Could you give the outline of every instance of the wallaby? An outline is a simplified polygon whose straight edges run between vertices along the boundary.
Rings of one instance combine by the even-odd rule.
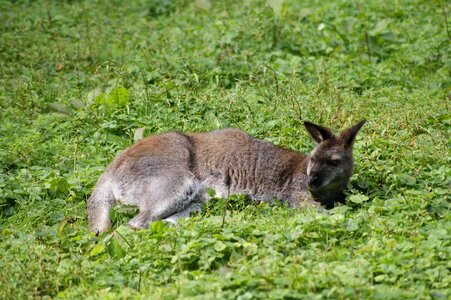
[[[208,200],[208,188],[214,189],[218,197],[226,197],[231,194],[245,194],[254,200],[269,201],[276,199],[287,202],[291,207],[316,207],[322,204],[327,208],[332,208],[335,202],[343,202],[345,197],[343,192],[351,176],[353,167],[352,147],[357,133],[365,122],[365,120],[335,136],[330,129],[308,122],[304,122],[306,129],[317,144],[309,155],[303,154],[276,146],[266,141],[257,139],[238,129],[226,129],[203,133],[192,133],[170,132],[145,138],[123,152],[111,163],[100,177],[88,201],[88,216],[90,229],[95,232],[105,232],[111,225],[109,211],[113,205],[119,202],[130,205],[136,205],[140,212],[127,223],[135,229],[147,228],[152,221],[159,220],[174,222],[179,218],[189,216],[191,212],[200,210],[202,202]]]

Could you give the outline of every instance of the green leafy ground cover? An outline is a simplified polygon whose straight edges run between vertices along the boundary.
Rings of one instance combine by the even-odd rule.
[[[345,299],[352,298],[399,299],[450,299],[451,227],[449,193],[451,172],[449,155],[451,54],[448,18],[449,2],[424,0],[374,1],[196,1],[0,1],[0,298],[67,298],[222,299]],[[98,176],[117,153],[133,143],[137,128],[144,128],[144,135],[171,130],[197,131],[238,126],[253,135],[298,151],[308,151],[313,145],[301,125],[304,118],[340,130],[364,118],[369,119],[355,145],[356,170],[350,185],[348,203],[326,212],[292,210],[280,205],[252,204],[235,195],[227,203],[218,199],[208,204],[200,215],[181,221],[177,228],[156,221],[148,230],[135,232],[122,225],[134,210],[122,206],[113,210],[114,230],[97,238],[87,230],[86,201]]]

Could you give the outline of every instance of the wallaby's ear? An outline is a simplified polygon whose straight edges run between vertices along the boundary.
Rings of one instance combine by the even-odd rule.
[[[330,138],[334,137],[334,135],[331,130],[325,127],[318,125],[312,123],[307,121],[304,121],[304,125],[307,130],[311,136],[317,143],[321,143],[321,142]]]
[[[367,120],[362,120],[362,121],[352,127],[347,129],[340,134],[339,139],[342,140],[345,146],[346,147],[350,147],[352,146],[356,136],[361,127],[363,126],[366,121]]]

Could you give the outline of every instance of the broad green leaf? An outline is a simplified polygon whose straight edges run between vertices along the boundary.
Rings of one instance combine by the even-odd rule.
[[[344,214],[349,211],[353,209],[352,208],[348,206],[344,205],[339,205],[341,206],[337,206],[330,210],[330,212],[334,213],[335,214]]]
[[[225,250],[227,247],[223,242],[219,241],[214,244],[214,248],[217,252],[221,252]]]
[[[117,258],[121,258],[125,256],[126,252],[122,246],[119,240],[119,236],[115,233],[110,240],[107,246],[108,252],[112,257]]]
[[[118,87],[111,91],[107,97],[107,104],[110,106],[115,107],[113,106],[121,107],[125,107],[129,102],[129,96],[128,91],[126,88],[122,87]]]
[[[95,256],[104,252],[105,252],[105,245],[104,247],[103,243],[97,243],[92,249],[89,254],[90,257]]]
[[[120,225],[116,230],[118,233],[124,236],[128,235],[126,234],[131,234],[135,232],[135,230],[133,230],[130,226],[124,225]]]
[[[67,193],[70,187],[70,185],[65,178],[61,177],[59,178],[57,178],[51,181],[50,189],[50,193],[53,195],[55,195]]]
[[[2,230],[2,235],[5,237],[11,236],[14,232],[11,230],[5,228],[3,229]]]
[[[351,202],[359,204],[364,202],[370,199],[365,195],[359,194],[354,194],[356,195],[352,195],[349,197],[349,201],[351,201]]]
[[[416,184],[416,179],[413,177],[407,174],[402,174],[398,176],[401,184],[409,186],[412,186]]]
[[[160,220],[153,222],[150,227],[152,233],[163,233],[165,231],[166,225]]]
[[[345,223],[346,223],[346,227],[345,227],[347,231],[351,231],[350,232],[358,230],[359,226],[357,221],[352,219],[347,219]]]

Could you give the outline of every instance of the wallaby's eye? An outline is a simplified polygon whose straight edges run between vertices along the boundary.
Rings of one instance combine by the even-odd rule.
[[[329,160],[328,163],[329,165],[336,166],[340,163],[340,160],[334,159],[333,160]]]

